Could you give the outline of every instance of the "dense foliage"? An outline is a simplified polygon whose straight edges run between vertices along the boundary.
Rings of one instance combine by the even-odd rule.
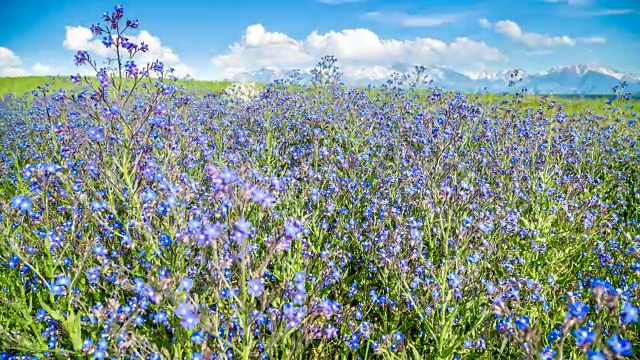
[[[76,54],[76,63],[94,68],[100,83],[74,75],[77,90],[64,92],[43,86],[30,97],[7,97],[0,105],[0,258],[1,264],[0,359],[13,359],[20,355],[61,358],[227,359],[348,358],[604,358],[632,357],[638,337],[640,179],[637,112],[624,104],[624,93],[612,103],[610,113],[566,112],[561,105],[541,99],[538,108],[523,108],[518,94],[493,106],[478,105],[460,94],[411,90],[420,83],[397,77],[384,87],[366,91],[342,87],[334,58],[326,57],[318,64],[313,84],[301,86],[294,79],[272,83],[251,98],[192,93],[178,87],[160,61],[139,67],[132,58],[146,46],[129,42],[125,33],[139,22],[124,19],[120,5],[91,30],[116,52],[115,61],[103,69],[85,51]]]

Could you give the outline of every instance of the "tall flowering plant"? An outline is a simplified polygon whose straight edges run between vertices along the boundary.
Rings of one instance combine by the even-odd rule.
[[[416,90],[428,80],[419,66],[411,77],[398,75],[376,90],[344,87],[335,57],[322,57],[309,86],[300,86],[298,73],[289,82],[277,81],[245,100],[182,89],[159,60],[138,67],[139,59],[154,51],[127,34],[140,24],[124,18],[124,9],[119,5],[91,29],[112,55],[103,68],[87,51],[76,54],[76,64],[89,67],[96,77],[71,76],[78,87],[70,92],[43,87],[31,97],[9,99],[0,106],[0,321],[0,357],[169,359],[392,358],[621,358],[637,356],[640,267],[638,225],[638,113],[620,96],[610,111],[571,113],[554,101],[529,104],[524,94],[493,104],[436,89]]]

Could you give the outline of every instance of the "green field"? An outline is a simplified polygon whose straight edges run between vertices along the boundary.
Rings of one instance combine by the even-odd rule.
[[[350,88],[282,86],[244,104],[204,94],[222,90],[231,83],[181,81],[182,89],[134,88],[135,99],[111,84],[106,96],[86,97],[77,102],[30,96],[28,91],[49,82],[51,90],[77,91],[68,79],[32,78],[0,79],[3,97],[0,102],[0,269],[0,290],[0,359],[46,354],[59,359],[114,356],[155,359],[256,359],[545,359],[584,358],[587,343],[596,355],[631,354],[631,344],[639,342],[638,295],[640,288],[640,177],[637,112],[638,100],[587,98],[402,91],[392,87],[353,92]]]
[[[77,86],[71,82],[68,77],[38,76],[30,76],[28,77],[10,77],[0,78],[0,97],[5,97],[7,94],[22,95],[48,83],[52,89],[61,89],[69,91],[74,89]],[[217,81],[183,80],[178,80],[176,85],[207,92],[219,92],[233,83],[230,82]]]
[[[0,98],[11,94],[20,96],[48,83],[51,89],[72,91],[76,86],[66,77],[35,76],[15,77],[0,78]],[[580,113],[584,111],[589,111],[599,114],[609,113],[613,107],[606,102],[612,96],[547,96],[546,101],[555,101],[564,106],[565,111],[572,113]],[[175,83],[189,90],[218,93],[232,84],[232,82],[222,81],[188,80],[179,80]],[[506,96],[502,94],[467,94],[473,101],[485,104],[499,104],[504,101],[511,101],[511,94]],[[536,108],[541,105],[542,97],[537,95],[528,95],[520,99],[519,107],[524,108]],[[640,99],[635,99],[625,103],[630,105],[628,110],[638,109],[640,105]]]

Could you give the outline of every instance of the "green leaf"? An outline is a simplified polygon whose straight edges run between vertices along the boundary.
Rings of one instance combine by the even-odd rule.
[[[64,319],[60,313],[60,312],[57,311],[53,309],[46,304],[40,299],[39,300],[40,304],[43,309],[51,316],[56,320],[62,322],[64,322]]]
[[[422,357],[416,348],[412,343],[410,346],[409,346],[412,352],[413,358],[417,360],[420,359],[422,359]]]
[[[39,300],[40,304],[45,311],[52,317],[56,320],[62,323],[69,334],[75,351],[81,350],[83,341],[82,340],[80,317],[75,314],[72,309],[70,310],[66,319],[63,317],[59,311],[55,310],[45,303],[40,299]]]
[[[82,349],[82,345],[83,345],[81,328],[80,317],[75,314],[73,310],[69,310],[69,315],[65,325],[70,335],[71,340],[74,347],[74,350],[78,351]]]

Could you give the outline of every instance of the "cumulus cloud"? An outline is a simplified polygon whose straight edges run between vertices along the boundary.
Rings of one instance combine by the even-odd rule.
[[[191,73],[191,69],[187,65],[182,62],[180,58],[171,48],[164,46],[159,38],[151,34],[147,30],[142,30],[136,35],[128,35],[129,40],[137,44],[143,42],[148,45],[149,51],[145,53],[138,53],[134,59],[137,63],[142,64],[159,60],[169,67],[174,67],[176,76],[184,76]],[[71,50],[84,50],[95,56],[105,57],[115,57],[116,53],[114,47],[106,48],[102,43],[102,37],[95,37],[89,28],[81,26],[66,26],[65,38],[63,42],[64,48]]]
[[[434,27],[449,24],[457,21],[464,17],[464,14],[444,14],[420,15],[397,12],[383,12],[375,11],[364,14],[364,18],[392,24],[404,27]]]
[[[499,33],[505,36],[515,43],[520,43],[532,49],[560,47],[563,46],[574,46],[578,43],[589,44],[593,44],[597,43],[601,44],[606,42],[606,39],[602,37],[582,37],[574,38],[567,35],[555,36],[544,34],[529,32],[524,31],[516,22],[509,20],[502,20],[492,24],[488,19],[480,19],[479,24],[485,28],[490,28]]]
[[[54,72],[52,67],[48,65],[44,65],[38,62],[31,67],[31,71],[33,74],[42,75],[50,75]]]
[[[23,76],[27,75],[27,71],[22,68],[22,64],[20,58],[11,50],[5,47],[0,47],[0,76],[9,77]]]
[[[348,29],[323,33],[314,31],[303,39],[295,39],[283,33],[267,31],[262,24],[255,24],[248,27],[240,40],[232,44],[226,53],[214,57],[212,61],[222,78],[233,79],[236,75],[257,70],[261,68],[307,69],[314,66],[323,55],[332,55],[337,58],[346,77],[355,76],[363,72],[365,67],[380,74],[387,74],[392,63],[400,62],[425,65],[443,65],[465,67],[472,66],[479,62],[494,62],[507,60],[499,50],[484,43],[464,37],[459,37],[448,43],[435,38],[421,37],[405,40],[382,38],[372,31],[364,28]]]
[[[20,58],[14,53],[9,49],[4,47],[0,47],[0,67],[5,67],[20,66],[21,64]]]
[[[23,64],[19,56],[18,56],[11,50],[5,47],[0,47],[0,76],[11,77],[16,77],[32,75],[50,75],[53,70],[50,66],[44,65],[40,63],[35,64],[29,69],[24,68]]]
[[[29,75],[26,69],[25,69],[21,67],[0,67],[0,76],[5,77],[18,77],[25,76]]]
[[[484,18],[482,19],[480,19],[479,22],[480,25],[485,28],[490,28],[491,26],[491,24],[488,19]]]

